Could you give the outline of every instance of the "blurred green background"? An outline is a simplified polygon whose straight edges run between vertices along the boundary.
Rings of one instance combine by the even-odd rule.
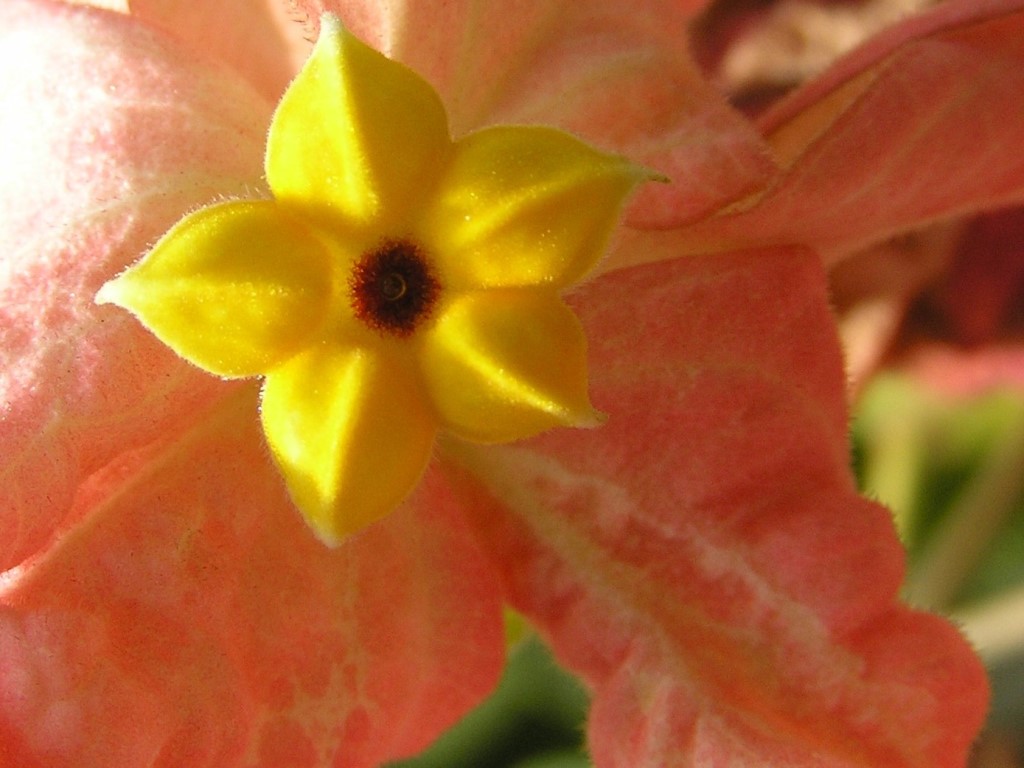
[[[534,635],[516,644],[511,651],[502,682],[493,695],[435,743],[426,753],[415,759],[392,764],[392,768],[585,768],[590,764],[582,748],[583,722],[588,704],[587,695],[577,681],[557,666],[543,644]]]

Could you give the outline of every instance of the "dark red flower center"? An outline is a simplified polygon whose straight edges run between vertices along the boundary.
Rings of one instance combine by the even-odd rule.
[[[402,337],[410,336],[430,314],[440,293],[441,286],[433,274],[429,264],[419,246],[409,240],[388,240],[364,255],[356,265],[349,280],[350,298],[355,315],[374,330]]]

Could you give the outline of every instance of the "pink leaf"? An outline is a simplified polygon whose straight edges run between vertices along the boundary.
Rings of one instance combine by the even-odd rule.
[[[691,229],[688,250],[699,252],[762,243],[804,243],[820,248],[832,260],[860,247],[929,222],[1024,200],[1024,124],[1020,110],[1020,95],[1024,90],[1024,4],[1018,0],[954,0],[883,34],[850,55],[763,118],[761,125],[788,170],[772,189],[744,212],[723,215]]]
[[[144,443],[195,418],[195,411],[223,393],[224,385],[187,366],[124,313],[92,304],[96,288],[133,260],[185,210],[223,194],[239,194],[260,184],[263,140],[271,106],[220,69],[192,63],[184,52],[127,18],[113,13],[24,0],[5,0],[0,9],[0,59],[5,75],[0,91],[0,149],[4,166],[0,228],[6,239],[0,257],[0,433],[5,466],[0,491],[0,568],[13,564],[42,546],[67,513],[77,483],[121,451]]]
[[[310,767],[336,763],[361,768],[418,751],[494,685],[502,663],[503,638],[494,580],[439,487],[428,480],[405,507],[336,551],[316,541],[289,501],[259,436],[254,390],[237,392],[190,431],[125,457],[91,478],[78,493],[81,523],[32,564],[8,573],[0,584],[0,733],[4,765],[67,767],[115,765]]]
[[[279,0],[213,0],[197,3],[192,0],[130,0],[131,15],[179,39],[200,60],[219,59],[245,78],[271,103],[278,100],[308,52],[302,36],[306,32],[299,23],[287,16],[284,3]]]
[[[593,344],[593,401],[611,415],[598,433],[561,430],[521,446],[455,454],[464,469],[455,473],[475,524],[501,571],[508,599],[541,626],[561,658],[595,688],[589,741],[600,768],[671,765],[864,766],[935,768],[961,765],[986,708],[986,683],[981,665],[949,624],[901,607],[895,599],[902,575],[902,552],[886,510],[857,497],[847,465],[843,373],[820,270],[812,253],[779,249],[663,263],[604,275],[574,298]]]
[[[685,50],[687,4],[671,0],[644,0],[642,4],[604,0],[587,2],[536,0],[498,6],[482,0],[451,2],[399,2],[387,4],[341,1],[302,3],[313,17],[322,9],[337,11],[357,34],[422,74],[438,89],[450,113],[453,132],[457,135],[494,123],[541,123],[566,129],[604,148],[617,151],[672,178],[671,185],[646,185],[629,209],[629,221],[642,226],[668,226],[699,217],[761,189],[776,170],[763,143],[746,119],[730,108],[704,78]]]

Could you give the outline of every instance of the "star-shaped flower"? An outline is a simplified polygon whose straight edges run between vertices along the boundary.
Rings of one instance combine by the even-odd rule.
[[[487,444],[526,438],[556,425],[593,426],[601,420],[587,399],[584,334],[559,293],[589,271],[602,254],[624,197],[647,174],[624,159],[596,151],[567,134],[543,127],[491,127],[451,142],[444,108],[434,90],[416,74],[365,46],[327,14],[315,50],[277,108],[269,133],[265,171],[274,200],[223,203],[191,214],[173,228],[140,263],[101,289],[98,300],[128,307],[178,354],[210,372],[231,378],[265,374],[261,411],[264,430],[297,505],[322,540],[332,544],[390,512],[414,487],[431,455],[438,426],[458,437]]]

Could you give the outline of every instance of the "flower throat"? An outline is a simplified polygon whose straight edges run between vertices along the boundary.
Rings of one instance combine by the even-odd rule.
[[[384,241],[380,246],[364,255],[354,268],[349,281],[350,300],[355,316],[376,331],[404,338],[410,336],[430,314],[440,293],[441,288],[421,250],[414,242],[402,239]]]

